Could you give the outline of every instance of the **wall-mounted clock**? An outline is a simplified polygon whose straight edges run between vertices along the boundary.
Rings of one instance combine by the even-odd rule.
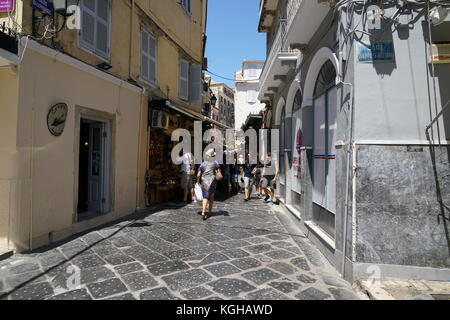
[[[56,136],[60,136],[63,132],[65,125],[67,117],[68,112],[68,108],[67,104],[63,103],[59,103],[54,105],[49,109],[47,116],[47,125],[49,130],[52,135]]]

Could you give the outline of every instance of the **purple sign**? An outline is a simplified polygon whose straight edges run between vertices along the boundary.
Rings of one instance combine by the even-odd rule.
[[[14,0],[0,0],[0,12],[4,12],[13,11],[14,7]]]

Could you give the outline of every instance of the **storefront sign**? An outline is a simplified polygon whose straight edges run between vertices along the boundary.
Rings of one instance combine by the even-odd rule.
[[[64,130],[65,124],[67,117],[68,112],[68,108],[67,104],[63,103],[58,103],[50,108],[50,109],[47,116],[47,123],[48,129],[52,135],[56,136],[60,136]]]
[[[4,12],[13,11],[14,9],[14,0],[0,0],[0,12]]]
[[[33,0],[32,3],[32,7],[36,9],[37,10],[42,12],[42,14],[49,16],[53,14],[54,6],[53,8],[53,3],[48,1],[49,0]]]
[[[368,63],[375,62],[384,62],[393,61],[395,58],[394,51],[394,47],[392,42],[375,42],[368,45],[359,43],[358,46],[358,62]]]

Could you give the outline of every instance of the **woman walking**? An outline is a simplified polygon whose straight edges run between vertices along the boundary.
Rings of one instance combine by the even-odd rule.
[[[215,161],[211,161],[207,158],[200,166],[197,177],[197,181],[200,182],[202,190],[203,200],[202,216],[204,220],[212,216],[212,211],[217,183],[216,174],[221,176],[220,169],[220,165]],[[213,158],[216,154],[213,149],[209,149],[206,154],[209,158]],[[205,213],[208,207],[208,215]]]

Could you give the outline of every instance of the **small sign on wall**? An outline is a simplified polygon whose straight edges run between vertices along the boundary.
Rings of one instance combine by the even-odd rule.
[[[358,62],[368,63],[375,62],[385,62],[394,61],[395,58],[393,42],[374,42],[370,44],[366,44],[358,43]]]
[[[0,0],[0,12],[6,12],[13,11],[14,9],[14,0]]]
[[[47,0],[33,0],[32,3],[32,7],[39,11],[41,11],[44,15],[48,16],[52,15],[54,10],[53,3]]]

